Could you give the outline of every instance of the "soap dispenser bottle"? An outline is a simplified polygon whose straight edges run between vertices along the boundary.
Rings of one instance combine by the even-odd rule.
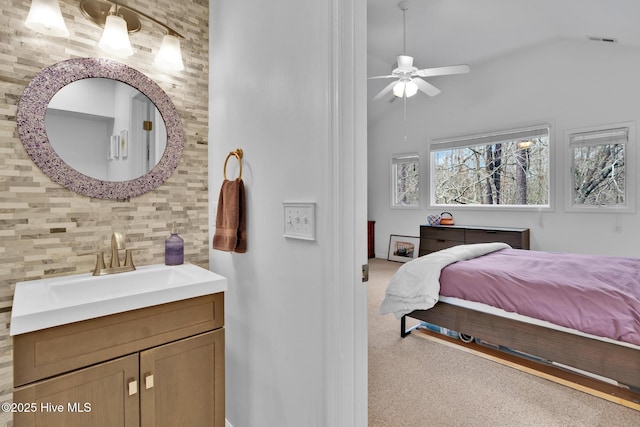
[[[171,230],[171,234],[165,241],[165,265],[179,265],[183,264],[184,260],[184,241],[177,233],[176,227],[174,222]]]

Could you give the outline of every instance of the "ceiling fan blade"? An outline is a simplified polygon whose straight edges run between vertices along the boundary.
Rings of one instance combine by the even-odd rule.
[[[391,91],[396,83],[398,83],[395,81],[390,83],[376,95],[373,99],[373,100],[377,100],[380,99],[390,92],[392,92]]]
[[[386,75],[384,76],[378,76],[368,77],[368,79],[381,79],[394,78],[398,78],[398,76],[390,75]]]
[[[460,65],[448,66],[432,68],[422,69],[415,72],[414,75],[421,77],[429,77],[447,75],[461,74],[468,73],[470,70],[469,66],[465,64],[466,65]]]
[[[413,78],[412,81],[415,82],[419,89],[420,90],[426,94],[433,97],[434,96],[438,95],[441,91],[437,88],[429,83],[419,78]]]

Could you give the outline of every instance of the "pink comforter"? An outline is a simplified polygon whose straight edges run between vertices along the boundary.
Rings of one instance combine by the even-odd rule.
[[[547,321],[598,336],[640,345],[640,259],[556,253],[511,249],[505,249],[473,259],[452,264],[442,270],[440,278],[440,294],[483,303],[509,311]]]

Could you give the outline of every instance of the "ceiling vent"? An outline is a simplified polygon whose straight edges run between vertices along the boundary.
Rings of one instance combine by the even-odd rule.
[[[589,36],[588,39],[592,41],[602,42],[609,43],[618,43],[618,41],[616,38],[608,37],[601,37]]]

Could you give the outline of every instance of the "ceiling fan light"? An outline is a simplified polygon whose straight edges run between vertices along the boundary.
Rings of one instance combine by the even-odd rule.
[[[418,86],[412,79],[405,84],[405,93],[406,97],[411,97],[415,95],[418,91]]]
[[[108,53],[117,56],[129,56],[133,55],[133,50],[129,39],[126,21],[122,17],[114,15],[110,15],[106,17],[103,34],[99,43],[99,47]]]
[[[45,34],[58,37],[66,37],[70,35],[62,16],[58,0],[32,0],[31,6],[25,24],[26,27],[34,31]]]
[[[405,87],[406,86],[404,81],[399,81],[394,85],[393,90],[393,94],[397,97],[404,97]]]
[[[166,34],[163,38],[161,46],[156,56],[154,63],[157,67],[168,71],[175,72],[182,71],[184,67],[181,51],[180,41],[176,35]]]

